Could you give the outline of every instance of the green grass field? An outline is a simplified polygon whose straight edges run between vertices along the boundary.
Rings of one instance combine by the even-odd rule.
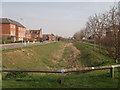
[[[27,75],[24,75],[20,77],[13,78],[14,76],[11,75],[12,78],[11,78],[6,77],[7,73],[3,73],[3,88],[120,88],[120,69],[115,68],[115,77],[114,79],[110,77],[110,70],[100,70],[85,72],[74,73],[66,74],[64,78],[64,85],[61,85],[60,81],[61,75],[59,74],[49,74],[31,73],[27,73]],[[69,48],[65,48],[63,51],[62,49],[65,44],[65,42],[55,42],[57,43],[53,43],[45,45],[35,46],[27,48],[24,48],[23,51],[19,50],[16,53],[9,55],[10,53],[10,51],[3,52],[3,67],[8,68],[52,68],[65,68],[64,59],[65,57],[66,59],[69,52]],[[79,51],[80,49],[81,54],[76,58],[79,62],[82,67],[89,66],[100,66],[111,65],[115,64],[113,60],[105,54],[107,53],[103,51],[101,52],[103,53],[99,52],[99,49],[92,47],[89,43],[85,43],[73,42],[73,44]],[[55,63],[56,60],[61,60],[64,62],[59,62],[62,64],[59,64]],[[57,59],[59,58],[54,57],[57,55],[60,54],[61,58]],[[6,57],[6,55],[5,52],[9,53]],[[30,53],[28,56],[26,55],[29,53]],[[11,64],[14,62],[16,64]],[[16,50],[12,50],[14,51],[16,52]]]
[[[73,43],[77,48],[78,49],[82,52],[81,53],[80,60],[83,65],[88,66],[99,66],[108,65],[115,64],[113,59],[108,56],[107,55],[105,51],[99,51],[99,49],[93,46],[92,47],[90,43],[82,42],[84,43]]]
[[[10,50],[3,51],[2,56],[3,58],[2,59],[3,67],[6,68],[48,68],[52,67],[55,62],[54,62],[55,60],[53,59],[57,59],[56,54],[60,54],[59,55],[61,54],[60,51],[63,47],[66,44],[63,42],[60,42],[56,43],[52,43],[43,45],[39,45],[30,47],[25,47],[21,49],[21,48]]]

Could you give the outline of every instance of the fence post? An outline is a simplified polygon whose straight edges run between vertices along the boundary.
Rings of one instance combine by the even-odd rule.
[[[114,69],[115,67],[113,65],[112,68],[110,70],[111,77],[114,78],[114,72],[115,74]]]
[[[65,69],[61,70],[61,83],[63,86],[64,82],[64,74],[65,70],[63,70]]]

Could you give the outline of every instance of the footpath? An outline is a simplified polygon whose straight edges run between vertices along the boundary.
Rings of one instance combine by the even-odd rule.
[[[55,42],[57,41],[45,41],[43,42],[36,42],[32,43],[34,42],[26,43],[18,43],[4,44],[0,44],[0,50],[12,49],[17,48],[19,48],[22,47],[20,48],[24,47],[36,45],[41,45]]]

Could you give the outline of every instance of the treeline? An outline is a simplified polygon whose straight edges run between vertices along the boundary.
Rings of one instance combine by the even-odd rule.
[[[97,44],[100,50],[103,49],[102,46],[103,48],[104,46],[104,50],[106,50],[107,51],[109,56],[113,57],[116,63],[118,63],[120,60],[120,2],[116,4],[107,11],[103,13],[95,14],[94,16],[90,16],[87,22],[86,23],[85,28],[84,28],[78,32],[75,33],[73,37],[74,37],[75,40],[81,40],[92,41],[96,44]]]

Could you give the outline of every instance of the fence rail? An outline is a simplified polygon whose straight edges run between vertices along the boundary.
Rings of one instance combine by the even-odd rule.
[[[0,71],[3,72],[33,72],[46,73],[61,73],[61,77],[62,75],[61,79],[61,83],[63,83],[64,77],[64,73],[76,72],[85,71],[98,70],[106,69],[110,69],[110,73],[112,78],[114,78],[114,71],[115,73],[114,68],[120,68],[120,64],[118,65],[105,66],[95,67],[89,67],[79,68],[75,68],[71,69],[73,68],[69,69],[20,69],[6,68],[0,68]]]
[[[0,68],[0,71],[5,72],[35,72],[48,73],[59,73],[64,72],[65,73],[74,72],[87,71],[94,70],[107,69],[120,68],[120,65],[113,65],[111,66],[107,66],[93,67],[89,67],[79,68],[75,68],[71,69],[73,68],[69,69],[20,69],[6,68]]]

